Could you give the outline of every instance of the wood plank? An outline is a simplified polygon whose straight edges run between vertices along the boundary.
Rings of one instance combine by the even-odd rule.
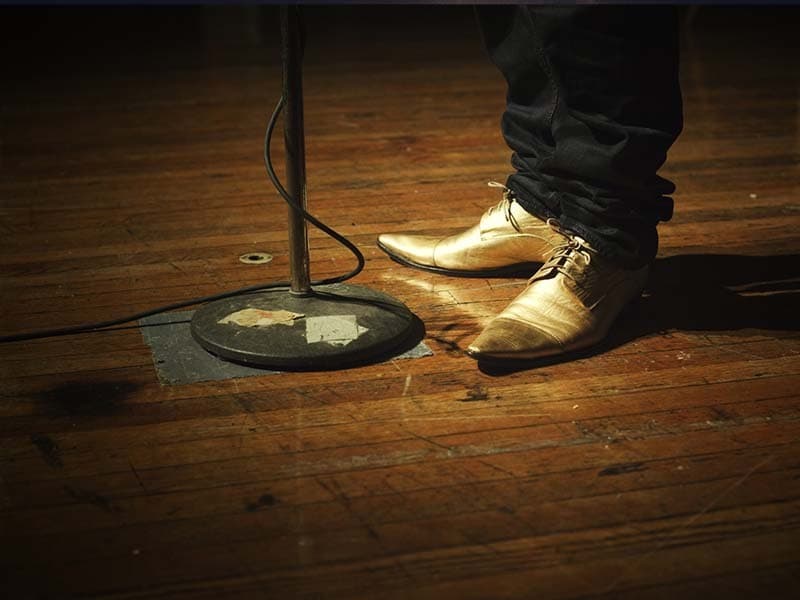
[[[645,296],[620,318],[606,346],[577,359],[506,372],[478,365],[463,352],[482,326],[525,286],[525,278],[451,278],[398,266],[374,245],[378,233],[411,231],[443,236],[467,228],[501,196],[485,182],[505,180],[510,157],[497,125],[504,106],[504,81],[483,52],[471,9],[464,7],[306,7],[309,28],[305,72],[308,191],[312,211],[351,238],[366,255],[366,267],[356,282],[397,296],[422,318],[434,355],[332,372],[279,374],[178,386],[159,385],[149,351],[137,327],[0,346],[0,553],[4,597],[235,598],[619,598],[794,597],[800,551],[800,332],[797,321],[800,147],[797,134],[797,11],[703,8],[683,32],[682,82],[687,125],[660,174],[677,182],[675,217],[659,227],[661,246]],[[276,10],[271,7],[169,7],[156,24],[147,7],[116,10],[21,8],[5,12],[0,31],[8,45],[0,134],[3,140],[0,188],[0,334],[99,319],[288,275],[285,207],[267,181],[261,159],[264,123],[281,88]],[[313,276],[328,277],[348,270],[354,261],[337,243],[311,229]],[[256,249],[274,254],[271,264],[257,269],[238,263],[238,256]],[[278,131],[272,156],[282,174],[283,152]]]

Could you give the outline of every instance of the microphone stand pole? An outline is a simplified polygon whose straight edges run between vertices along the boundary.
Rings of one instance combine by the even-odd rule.
[[[285,370],[312,370],[333,369],[373,362],[390,357],[415,346],[424,336],[424,328],[420,320],[395,298],[362,286],[347,284],[311,286],[307,225],[301,212],[290,206],[288,220],[288,236],[291,277],[289,289],[271,290],[228,298],[204,305],[195,312],[191,324],[192,336],[203,348],[223,359],[252,366]],[[306,187],[304,120],[302,85],[302,44],[299,7],[282,5],[280,11],[281,17],[285,145],[287,192],[303,210],[307,204]]]
[[[303,210],[307,208],[306,186],[302,75],[302,60],[303,44],[298,8],[282,5],[280,9],[282,42],[284,116],[284,134],[287,190],[289,194]],[[306,222],[301,212],[289,205],[289,250],[291,274],[291,291],[296,294],[306,295],[311,291],[310,276],[309,253]]]

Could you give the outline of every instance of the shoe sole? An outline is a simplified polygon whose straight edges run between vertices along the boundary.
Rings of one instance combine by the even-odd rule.
[[[492,269],[470,270],[456,270],[417,263],[397,255],[378,241],[377,246],[389,256],[394,261],[402,265],[425,271],[456,277],[471,278],[494,277],[512,277],[516,276],[525,277],[529,277],[541,267],[542,262],[525,262]]]

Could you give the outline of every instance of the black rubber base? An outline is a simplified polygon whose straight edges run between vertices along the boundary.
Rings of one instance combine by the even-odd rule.
[[[395,254],[385,246],[377,242],[378,247],[383,251],[394,261],[402,265],[439,274],[450,276],[468,278],[497,278],[530,277],[542,266],[542,262],[523,262],[496,268],[475,270],[456,270],[423,264],[412,261]]]
[[[309,296],[292,295],[288,290],[275,290],[239,296],[207,304],[196,311],[191,322],[191,335],[204,349],[224,359],[243,364],[281,370],[326,370],[376,362],[412,348],[424,337],[424,327],[420,320],[399,301],[387,295],[361,286],[338,284],[316,287]],[[221,322],[232,315],[246,309],[256,309],[269,312],[285,311],[303,316],[256,327]]]

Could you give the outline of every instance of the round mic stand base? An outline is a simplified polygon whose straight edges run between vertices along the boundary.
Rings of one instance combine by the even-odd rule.
[[[210,303],[197,310],[191,322],[191,331],[194,338],[204,349],[224,359],[243,364],[277,370],[325,370],[374,363],[413,348],[424,336],[424,327],[419,319],[399,301],[383,293],[360,286],[347,284],[314,286],[310,295],[297,295],[285,290],[274,290],[239,296]],[[238,318],[240,322],[250,320],[249,324],[236,324]],[[261,318],[259,326],[253,322]]]

